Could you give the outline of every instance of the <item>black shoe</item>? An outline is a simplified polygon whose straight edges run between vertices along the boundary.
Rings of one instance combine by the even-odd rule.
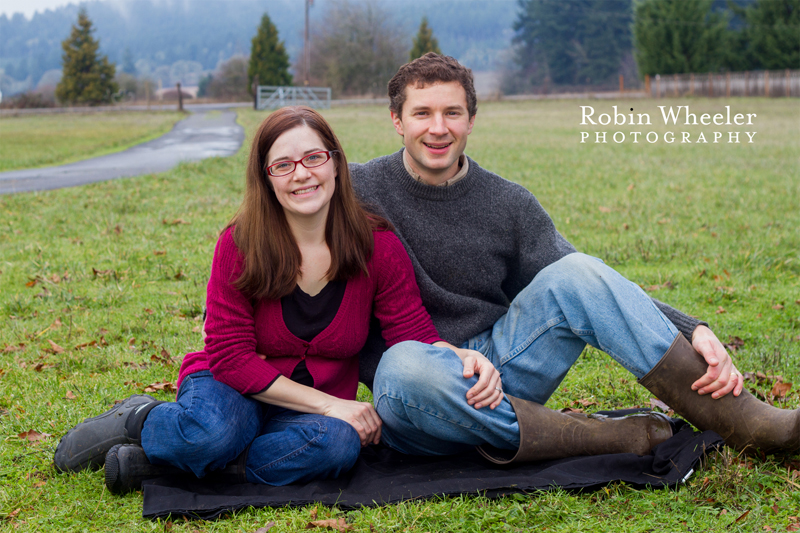
[[[112,446],[105,458],[105,482],[109,491],[115,494],[124,494],[134,491],[141,490],[143,481],[165,476],[182,475],[186,473],[181,470],[171,466],[151,465],[142,447],[137,445],[124,444]]]
[[[75,472],[86,469],[96,470],[102,467],[107,453],[115,444],[140,444],[141,423],[145,420],[142,416],[135,436],[131,436],[126,423],[132,414],[142,409],[151,410],[153,402],[162,403],[147,395],[135,395],[126,399],[108,411],[98,416],[88,419],[69,430],[59,442],[54,457],[55,468],[62,472],[71,471]]]

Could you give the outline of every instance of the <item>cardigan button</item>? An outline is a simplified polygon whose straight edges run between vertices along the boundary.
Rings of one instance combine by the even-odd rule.
[[[305,342],[303,344],[304,347],[308,348],[310,345],[309,343]]]

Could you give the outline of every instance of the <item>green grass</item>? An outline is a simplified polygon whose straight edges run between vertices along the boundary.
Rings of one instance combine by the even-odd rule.
[[[5,171],[63,164],[120,151],[135,145],[158,137],[169,131],[182,116],[175,112],[122,112],[108,113],[61,115],[47,115],[8,117],[0,119],[0,172]]]
[[[141,519],[141,495],[117,497],[104,490],[102,472],[58,476],[52,468],[52,455],[59,438],[74,424],[151,383],[175,380],[182,355],[200,347],[199,318],[216,235],[241,202],[246,149],[234,157],[181,165],[171,172],[53,191],[0,196],[0,513],[0,528],[12,531],[95,531],[252,532],[274,520],[274,531],[299,531],[311,520],[311,508],[243,510],[226,519],[209,523],[176,521],[170,526]],[[800,403],[800,165],[799,104],[797,100],[727,100],[736,112],[758,113],[755,145],[580,144],[578,102],[485,103],[481,107],[467,152],[484,167],[525,185],[538,197],[565,236],[581,250],[601,257],[663,301],[709,321],[723,342],[736,335],[745,342],[734,355],[740,370],[779,374],[796,385],[784,404],[795,409]],[[345,517],[357,531],[534,531],[786,531],[800,514],[800,463],[777,457],[746,459],[727,452],[715,455],[678,491],[634,491],[621,484],[583,495],[560,491],[492,500],[470,496],[415,502],[353,512],[320,507],[318,518]],[[649,405],[650,395],[626,372],[597,351],[587,350],[547,406],[560,409],[580,399],[597,402],[596,409]],[[326,111],[351,161],[361,161],[396,150],[400,145],[385,108],[369,107]],[[657,118],[659,104],[690,105],[698,111],[721,109],[723,102],[706,100],[636,101],[634,107]],[[239,120],[251,134],[264,115],[243,109]],[[17,435],[30,430],[52,435],[32,444]],[[598,113],[628,102],[592,102]],[[163,391],[155,396],[168,401],[173,396]]]

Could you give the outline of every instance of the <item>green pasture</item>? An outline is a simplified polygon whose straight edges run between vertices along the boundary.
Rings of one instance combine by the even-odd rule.
[[[5,171],[63,164],[123,150],[129,147],[158,137],[169,131],[182,116],[176,112],[118,112],[65,115],[49,115],[6,117],[0,118],[0,172]]]
[[[59,438],[74,424],[155,383],[174,382],[183,354],[200,348],[200,315],[215,240],[241,201],[247,146],[236,156],[181,165],[170,172],[52,191],[0,197],[0,531],[104,531],[253,532],[274,522],[273,532],[302,530],[313,518],[313,506],[297,509],[249,509],[215,522],[142,520],[140,493],[118,498],[104,489],[102,471],[59,476],[52,467],[52,455]],[[484,167],[528,187],[551,214],[561,232],[582,251],[599,256],[661,300],[708,321],[723,341],[735,346],[735,361],[742,372],[762,372],[767,378],[747,383],[752,390],[789,409],[800,406],[800,102],[796,99],[697,100],[563,101],[482,103],[466,152]],[[727,451],[712,455],[685,485],[674,491],[633,490],[621,484],[583,494],[558,491],[490,500],[477,495],[421,501],[352,512],[319,506],[316,519],[345,518],[354,531],[462,532],[583,531],[794,531],[800,529],[800,457],[742,457]],[[650,405],[651,396],[625,371],[600,352],[587,350],[547,406],[554,408],[570,407],[591,410]],[[325,111],[352,161],[364,161],[401,147],[384,107],[355,107]],[[733,130],[757,131],[753,144],[621,143],[579,143],[583,131],[637,131],[709,133]],[[758,114],[753,126],[664,126],[657,105],[689,105],[692,112],[723,112],[726,103],[736,112]],[[580,126],[580,105],[593,105],[598,114],[610,111],[612,105],[650,114],[653,126]],[[265,114],[240,109],[239,120],[251,134]],[[778,376],[795,385],[784,399],[769,395]],[[0,168],[19,167],[21,159],[3,148]],[[45,151],[49,141],[26,144],[29,152]],[[57,117],[49,128],[69,124],[75,117]],[[98,141],[86,141],[84,153],[94,153]],[[164,390],[153,395],[168,401],[174,394]],[[90,120],[114,123],[118,114]],[[175,115],[158,115],[168,125]]]

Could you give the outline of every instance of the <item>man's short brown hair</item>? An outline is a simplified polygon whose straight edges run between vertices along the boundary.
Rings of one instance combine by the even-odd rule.
[[[413,85],[418,88],[423,88],[438,83],[457,81],[465,90],[469,117],[474,117],[477,112],[477,100],[472,71],[462,65],[454,58],[430,52],[402,66],[390,81],[388,85],[388,93],[390,100],[389,108],[395,115],[400,116],[406,97],[406,87]]]

